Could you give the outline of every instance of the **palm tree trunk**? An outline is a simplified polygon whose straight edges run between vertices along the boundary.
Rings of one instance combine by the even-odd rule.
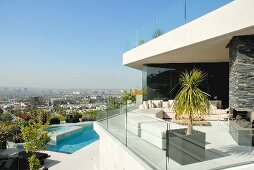
[[[192,119],[192,115],[190,112],[188,120],[188,127],[186,135],[191,135],[192,133],[193,128]]]

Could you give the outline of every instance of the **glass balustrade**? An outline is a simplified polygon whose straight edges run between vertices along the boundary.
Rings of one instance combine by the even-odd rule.
[[[141,23],[139,28],[137,28],[125,43],[124,51],[128,51],[139,46],[144,44],[158,37],[179,27],[196,19],[217,9],[233,1],[234,0],[172,0],[171,4],[168,8],[152,18],[149,21]]]

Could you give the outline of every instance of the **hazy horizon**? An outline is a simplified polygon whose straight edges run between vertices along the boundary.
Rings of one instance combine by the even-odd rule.
[[[33,88],[37,88],[60,89],[124,89],[137,88],[141,88],[141,73],[140,71],[135,74],[130,74],[120,70],[116,72],[108,70],[101,70],[101,72],[97,72],[96,70],[53,70],[55,69],[43,71],[45,70],[37,71],[35,75],[32,70],[28,70],[19,72],[14,69],[7,73],[1,72],[0,71],[1,81],[0,87],[14,87]],[[112,77],[108,80],[109,76]]]

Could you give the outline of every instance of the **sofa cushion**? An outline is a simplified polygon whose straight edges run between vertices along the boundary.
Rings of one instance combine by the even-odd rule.
[[[152,100],[154,108],[162,108],[162,100]]]
[[[222,104],[221,100],[211,100],[209,101],[212,106],[215,106],[212,108],[221,109],[222,109]]]
[[[145,109],[149,109],[148,101],[143,101],[143,108]]]
[[[217,110],[217,107],[214,105],[210,103],[210,109],[213,110]]]
[[[164,109],[170,108],[169,102],[167,101],[163,101],[162,104],[162,108],[166,108]]]
[[[154,102],[153,104],[152,100],[148,100],[148,104],[149,108],[150,109],[154,108]]]
[[[174,100],[168,100],[169,104],[170,109],[173,105]]]

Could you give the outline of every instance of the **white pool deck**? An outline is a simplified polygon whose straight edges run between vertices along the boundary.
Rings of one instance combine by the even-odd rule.
[[[99,160],[99,141],[96,141],[85,147],[71,154],[67,154],[49,151],[45,151],[45,153],[49,154],[51,157],[45,160],[45,166],[51,170],[98,170]]]

